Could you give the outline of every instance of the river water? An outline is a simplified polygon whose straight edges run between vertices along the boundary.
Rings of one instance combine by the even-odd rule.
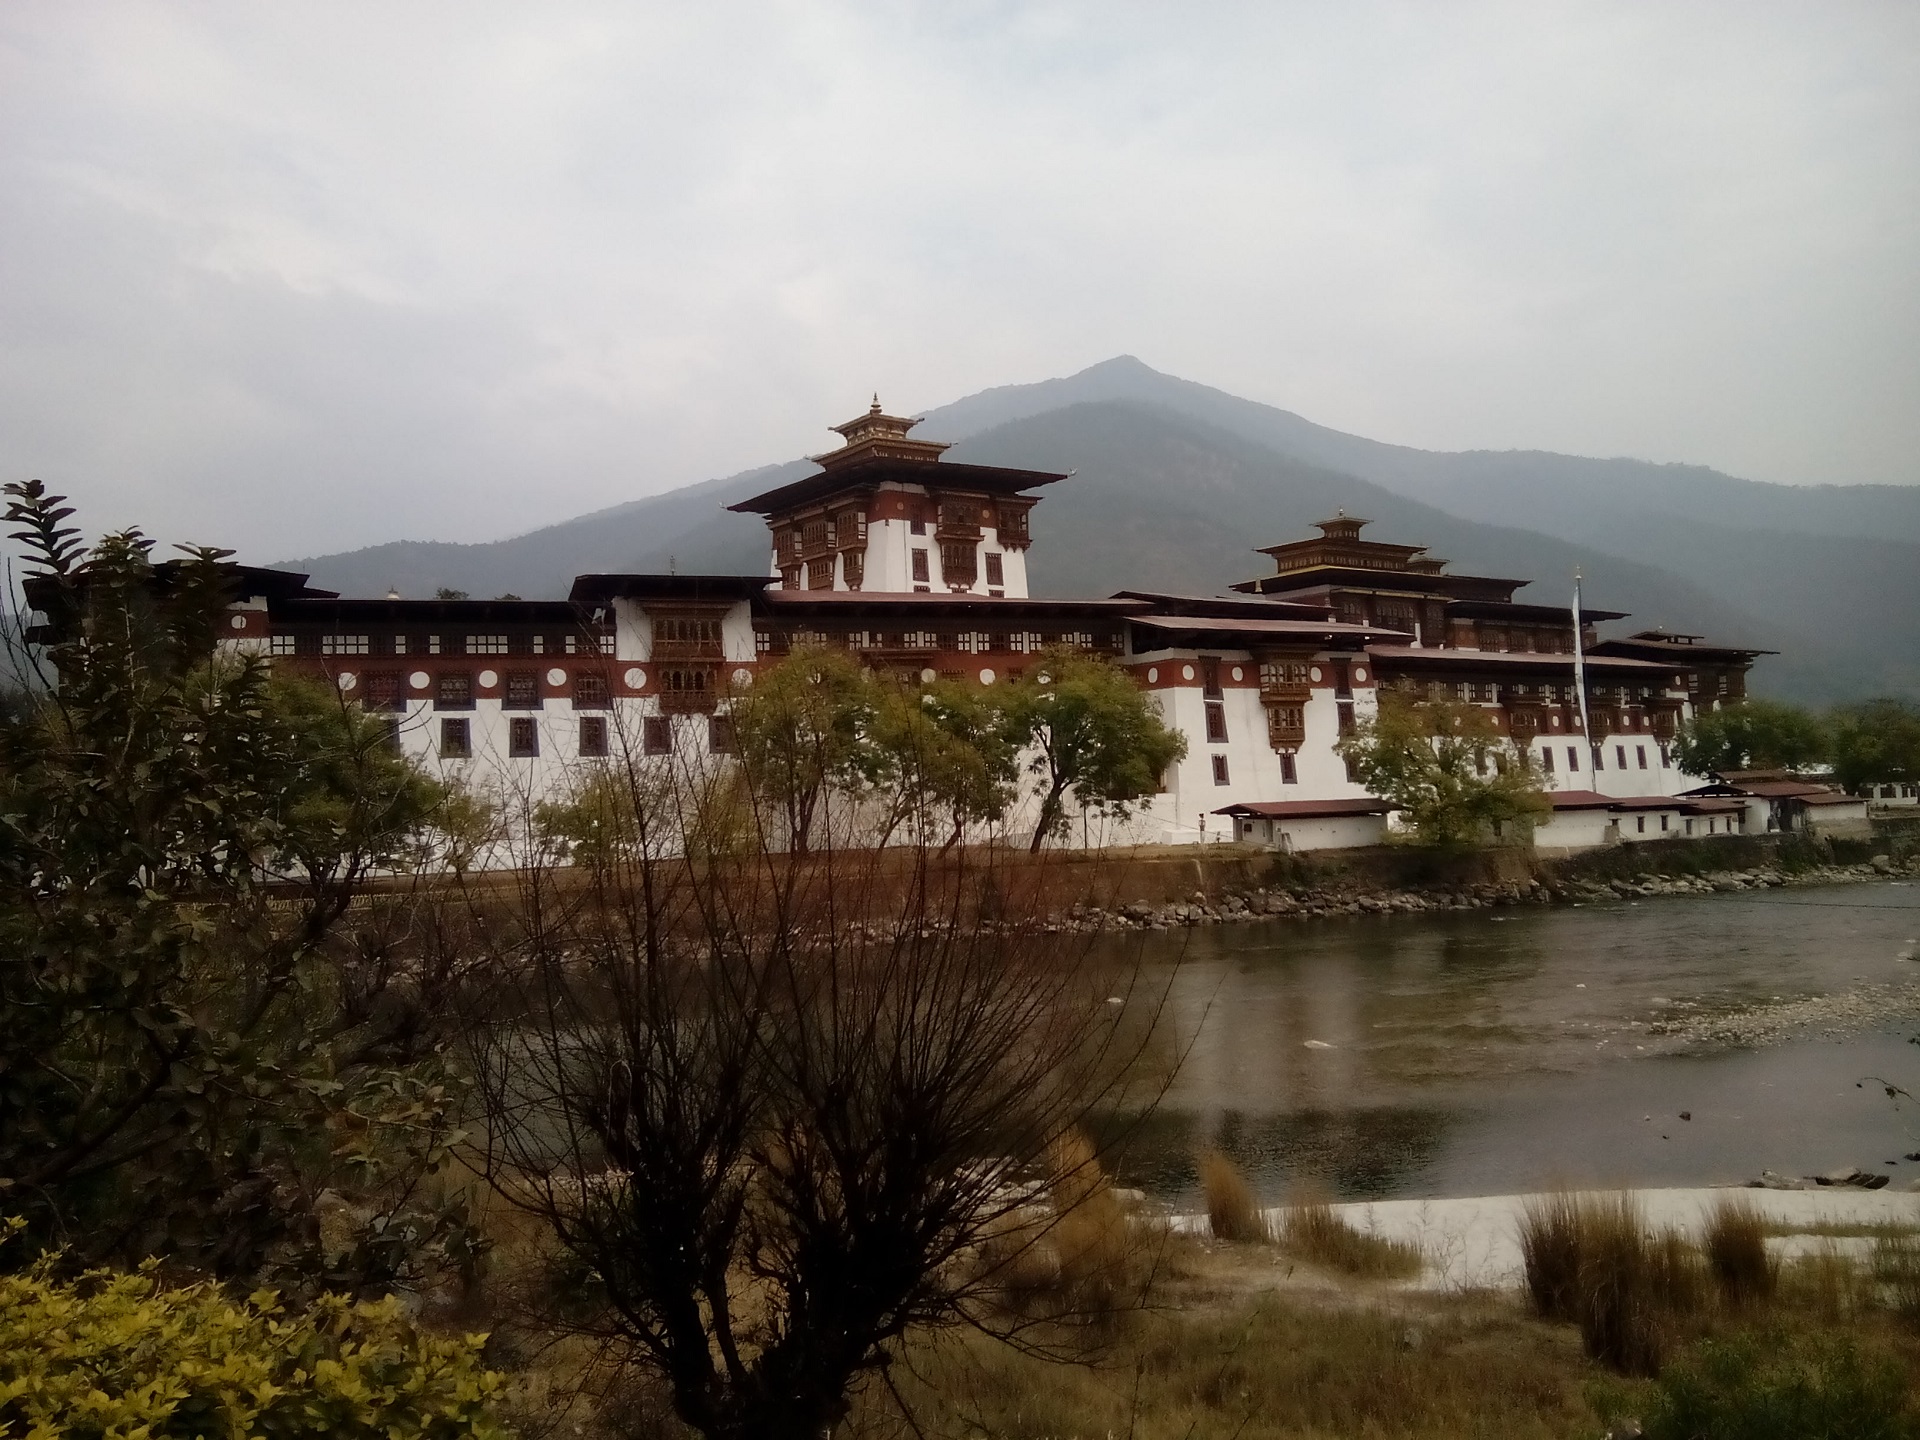
[[[1193,1200],[1195,1154],[1214,1146],[1231,1155],[1272,1199],[1304,1183],[1347,1199],[1503,1193],[1557,1183],[1689,1185],[1741,1180],[1768,1169],[1799,1175],[1850,1164],[1887,1170],[1898,1187],[1920,1176],[1920,1106],[1890,1101],[1874,1075],[1919,1092],[1920,962],[1910,959],[1920,935],[1920,885],[1886,882],[1585,905],[1224,925],[1150,935],[1145,958],[1168,998],[1160,1039],[1185,1055],[1160,1106],[1125,1139],[1124,1176],[1169,1200]]]

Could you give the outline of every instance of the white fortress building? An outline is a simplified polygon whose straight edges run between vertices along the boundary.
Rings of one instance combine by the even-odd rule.
[[[576,577],[568,601],[350,599],[307,587],[305,575],[243,568],[230,639],[322,676],[356,704],[391,716],[398,745],[428,767],[476,786],[535,796],[559,792],[578,769],[627,746],[645,756],[729,751],[728,693],[800,645],[842,646],[876,669],[992,685],[1016,676],[1042,646],[1072,644],[1122,665],[1188,740],[1188,752],[1126,826],[1089,829],[1092,843],[1179,843],[1228,838],[1293,850],[1377,844],[1392,808],[1349,778],[1336,742],[1374,711],[1381,686],[1400,685],[1482,706],[1546,779],[1555,808],[1535,842],[1564,847],[1740,832],[1749,822],[1737,798],[1684,794],[1702,782],[1675,769],[1669,743],[1688,716],[1742,697],[1755,651],[1653,630],[1603,642],[1591,627],[1620,613],[1589,610],[1577,635],[1571,607],[1514,600],[1525,581],[1455,574],[1421,547],[1364,538],[1367,521],[1342,514],[1318,524],[1319,535],[1266,548],[1273,572],[1209,597],[1127,590],[1099,599],[1034,599],[1027,583],[1033,494],[1067,475],[946,462],[942,445],[911,438],[915,420],[883,414],[877,401],[866,414],[836,428],[845,444],[818,458],[819,473],[732,506],[767,520],[770,558],[763,575],[592,574]],[[1576,645],[1584,662],[1585,697],[1576,690]]]

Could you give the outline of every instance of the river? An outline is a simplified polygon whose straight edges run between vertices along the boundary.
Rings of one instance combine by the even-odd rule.
[[[1132,1182],[1179,1203],[1194,1198],[1194,1155],[1211,1145],[1235,1158],[1271,1200],[1305,1184],[1345,1199],[1493,1194],[1557,1183],[1692,1185],[1741,1180],[1767,1169],[1801,1175],[1848,1164],[1887,1169],[1897,1187],[1919,1178],[1920,1106],[1892,1102],[1871,1075],[1920,1091],[1920,960],[1920,884],[1885,882],[1583,905],[1234,924],[1150,934],[1144,958],[1168,998],[1161,1039],[1186,1051],[1169,1091],[1149,1119],[1130,1128],[1121,1173]]]

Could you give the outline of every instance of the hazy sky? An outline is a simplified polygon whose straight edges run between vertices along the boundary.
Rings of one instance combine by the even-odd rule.
[[[983,387],[1067,373],[1118,353],[1360,434],[1433,448],[1527,447],[1696,461],[1762,480],[1913,483],[1920,474],[1920,6],[1912,3],[1197,3],[400,3],[130,3],[11,0],[0,8],[0,479],[39,476],[83,499],[91,519],[233,545],[260,561],[398,538],[488,539],[646,493],[815,450],[878,389],[891,408],[927,408]]]

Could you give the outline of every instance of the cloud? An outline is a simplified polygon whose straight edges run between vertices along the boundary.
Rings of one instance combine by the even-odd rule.
[[[1434,448],[1527,446],[1694,461],[1784,481],[1913,481],[1920,436],[1916,228],[1920,225],[1920,13],[1901,5],[927,3],[795,4],[17,5],[0,19],[0,475],[38,475],[83,497],[98,520],[238,544],[260,559],[408,536],[476,540],[814,448],[873,388],[904,408],[1073,369],[1118,352],[1365,434]]]

